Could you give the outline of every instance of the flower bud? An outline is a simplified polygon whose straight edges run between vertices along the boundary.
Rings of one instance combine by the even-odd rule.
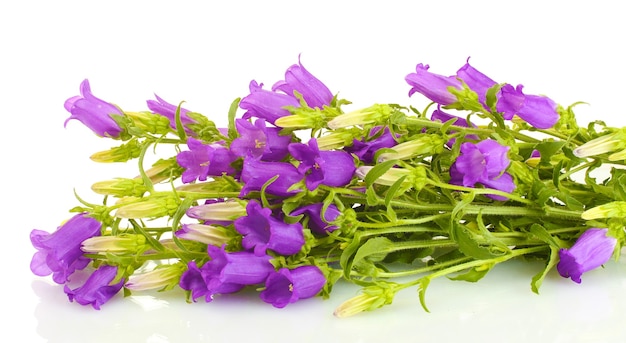
[[[107,195],[118,197],[124,197],[129,196],[136,197],[140,197],[148,190],[143,184],[143,180],[137,179],[118,178],[116,179],[97,182],[93,184],[91,188],[96,194]]]
[[[187,215],[192,218],[213,221],[232,221],[247,214],[245,202],[233,201],[226,201],[224,202],[218,202],[191,207],[187,211]]]
[[[170,132],[170,122],[168,118],[164,116],[145,111],[141,112],[124,112],[127,117],[131,119],[134,125],[138,128],[147,132],[158,135],[162,135]]]
[[[129,203],[118,208],[115,214],[116,217],[121,218],[133,219],[146,218],[157,218],[174,215],[178,209],[180,199],[171,194],[165,195],[158,195],[146,197],[138,201]]]
[[[384,121],[390,117],[394,110],[391,106],[387,105],[376,104],[370,107],[340,115],[328,122],[328,127],[333,130],[336,129],[359,125],[375,123]]]
[[[221,246],[227,243],[231,238],[229,234],[228,235],[229,230],[219,226],[200,224],[184,224],[181,229],[175,232],[175,234],[178,238],[200,242],[209,245]]]
[[[357,314],[364,311],[370,311],[382,307],[382,306],[391,304],[395,294],[394,284],[386,285],[383,288],[381,283],[381,285],[365,287],[363,288],[362,293],[346,301],[336,308],[334,312],[335,316],[340,318],[347,317]]]
[[[583,212],[581,216],[582,219],[588,220],[606,218],[615,218],[613,217],[622,218],[626,218],[626,201],[614,201],[614,202],[603,204],[599,206],[594,207]]]
[[[147,247],[146,243],[146,239],[143,235],[133,234],[121,234],[117,236],[98,236],[89,238],[82,242],[81,250],[90,253],[117,253],[136,254],[145,251]]]
[[[432,134],[433,135],[426,135],[424,134],[415,139],[414,139],[398,144],[392,148],[395,152],[386,152],[381,154],[378,158],[379,163],[391,160],[404,160],[423,155],[434,155],[442,152],[446,141],[441,136]]]
[[[132,139],[126,143],[108,150],[97,152],[90,156],[91,160],[102,163],[123,162],[139,157],[141,152],[141,147],[139,143],[136,139]]]
[[[144,273],[131,275],[128,282],[124,287],[132,291],[141,291],[157,289],[168,289],[173,287],[178,284],[180,277],[185,270],[185,265],[181,263],[158,267],[151,271]]]
[[[589,141],[575,149],[573,152],[575,156],[583,158],[585,157],[594,156],[618,150],[622,150],[626,148],[626,128],[623,128],[615,132],[601,136]],[[616,160],[621,158],[624,152],[619,152],[621,153],[610,155],[614,158],[611,160]]]

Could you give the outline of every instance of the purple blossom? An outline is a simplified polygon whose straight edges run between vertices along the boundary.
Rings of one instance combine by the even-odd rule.
[[[486,104],[486,94],[488,89],[496,85],[497,83],[473,67],[469,63],[469,57],[465,65],[458,70],[456,76],[465,82],[469,88],[473,91],[477,93],[480,102],[486,110],[490,110]]]
[[[448,105],[456,102],[457,98],[447,88],[452,87],[459,89],[462,89],[462,83],[453,76],[445,76],[428,72],[429,65],[424,65],[421,63],[416,66],[416,73],[408,74],[405,79],[408,84],[412,87],[409,93],[410,96],[417,92],[422,94],[432,101],[442,105]]]
[[[264,302],[269,303],[278,308],[282,308],[301,299],[311,298],[319,293],[326,283],[326,279],[318,267],[314,266],[303,266],[292,269],[282,268],[276,272],[269,275],[265,283],[265,288],[259,295]]]
[[[314,190],[321,184],[333,187],[341,187],[350,183],[354,174],[356,167],[352,156],[347,152],[342,150],[330,151],[320,151],[316,141],[313,137],[307,144],[297,143],[293,143],[289,145],[289,151],[293,157],[301,162],[298,166],[298,171],[304,175],[307,189]]]
[[[281,161],[288,153],[287,148],[292,139],[292,135],[280,135],[281,128],[271,127],[266,127],[265,119],[257,119],[253,125],[249,120],[241,119],[237,119],[235,123],[238,132],[240,136],[233,141],[230,146],[231,151],[236,155],[241,157],[245,157],[249,155],[264,161]]]
[[[461,153],[451,167],[450,172],[451,178],[450,183],[467,187],[475,187],[476,183],[487,187],[509,193],[516,189],[511,175],[505,171],[509,165],[510,161],[507,155],[509,148],[501,145],[496,141],[487,139],[475,144],[468,142],[461,144],[460,151]],[[495,195],[486,195],[495,200],[506,200],[506,197]]]
[[[91,91],[89,82],[86,78],[80,85],[80,91],[81,95],[72,97],[66,100],[64,104],[65,109],[71,114],[64,124],[65,126],[72,119],[78,120],[98,135],[102,137],[108,137],[117,138],[121,135],[122,130],[111,115],[122,115],[122,112],[115,106],[94,96]]]
[[[111,284],[117,275],[118,269],[116,266],[102,265],[92,273],[83,285],[75,289],[71,289],[66,285],[64,286],[64,290],[70,301],[75,301],[82,305],[92,305],[94,309],[99,310],[101,305],[105,303],[118,293],[124,283],[124,278],[115,284]]]
[[[247,215],[235,220],[234,226],[237,231],[244,236],[242,240],[242,246],[246,249],[253,249],[256,256],[262,256],[266,254],[266,250],[269,249],[281,255],[289,256],[298,253],[304,245],[305,241],[301,223],[288,224],[283,221],[272,216],[272,211],[268,208],[263,208],[258,202],[251,200],[247,205]]]
[[[354,139],[352,146],[344,148],[344,150],[357,156],[362,161],[369,164],[373,162],[375,154],[379,149],[386,148],[391,148],[397,144],[396,140],[391,133],[388,127],[385,127],[383,133],[371,140],[364,138],[360,140]],[[375,136],[380,131],[381,127],[375,127],[369,132],[369,137]]]
[[[188,270],[182,274],[179,283],[180,287],[185,290],[191,291],[192,300],[195,301],[199,298],[205,296],[205,301],[210,302],[213,298],[213,294],[225,294],[237,292],[242,289],[245,285],[232,283],[222,283],[210,290],[206,282],[211,281],[211,277],[216,277],[215,273],[212,274],[211,267],[208,263],[204,264],[202,268],[198,268],[196,262],[192,260],[188,264]]]
[[[299,107],[300,105],[298,99],[293,96],[262,89],[263,84],[259,84],[253,80],[249,85],[250,94],[242,99],[238,106],[246,111],[242,117],[246,119],[253,117],[265,119],[268,122],[274,124],[277,119],[291,114],[289,111],[284,108],[287,106]]]
[[[285,74],[285,80],[276,82],[271,89],[274,91],[281,91],[288,95],[294,95],[294,91],[300,93],[309,107],[316,108],[314,107],[321,108],[326,105],[330,105],[333,98],[333,95],[327,86],[305,69],[299,59],[298,64],[295,64],[288,68]]]
[[[593,228],[589,228],[580,236],[572,247],[568,249],[560,249],[559,254],[560,260],[557,265],[557,269],[560,275],[565,278],[571,277],[574,282],[581,283],[581,275],[586,272],[601,266],[610,259],[616,247],[617,241],[614,237],[607,236],[608,229]]]
[[[327,234],[337,229],[336,225],[327,224],[337,219],[341,213],[335,204],[330,204],[326,210],[322,219],[323,203],[313,203],[315,204],[306,205],[298,208],[290,213],[291,216],[297,216],[305,213],[309,219],[308,224],[308,228],[312,231],[319,234]]]
[[[178,106],[169,103],[164,100],[155,94],[156,100],[147,100],[147,105],[150,110],[155,113],[168,118],[170,122],[170,126],[174,129],[176,129],[176,111],[178,110]],[[188,116],[189,110],[181,107],[180,110],[180,116],[183,127],[189,124],[193,124],[196,122]]]
[[[53,279],[56,283],[61,284],[65,283],[71,274],[86,267],[89,263],[91,259],[84,257],[81,248],[81,243],[85,240],[92,237],[101,235],[101,223],[91,217],[87,217],[85,213],[81,213],[76,215],[59,227],[55,232],[51,233],[39,230],[32,230],[30,236],[32,244],[38,251],[34,255],[31,261],[30,268],[35,275],[42,276],[53,274]]]
[[[241,175],[241,180],[243,183],[243,187],[239,196],[244,196],[253,191],[260,191],[265,183],[277,175],[279,177],[266,188],[266,193],[278,196],[290,196],[299,192],[299,190],[289,190],[290,187],[302,180],[303,176],[293,164],[285,162],[264,162],[254,158],[249,156],[244,159]]]
[[[236,174],[236,170],[230,166],[237,158],[231,151],[219,145],[208,145],[197,139],[189,136],[187,143],[189,150],[180,152],[176,158],[178,164],[185,169],[182,175],[182,179],[183,183],[188,183],[196,180],[205,181],[209,175],[218,176],[225,174],[232,175]]]

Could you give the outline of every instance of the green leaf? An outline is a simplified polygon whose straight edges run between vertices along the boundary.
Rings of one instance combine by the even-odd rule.
[[[386,237],[376,237],[368,240],[360,247],[356,253],[352,262],[353,266],[368,257],[375,255],[375,259],[378,261],[382,260],[389,250],[394,247],[394,243]]]
[[[540,153],[540,160],[543,165],[543,163],[550,164],[550,158],[558,152],[566,143],[566,141],[545,141],[536,145],[535,147]]]
[[[478,236],[476,235],[470,230],[466,228],[462,225],[456,222],[453,222],[452,227],[453,239],[457,242],[460,251],[467,256],[477,259],[490,259],[502,255],[494,254],[489,248],[481,246],[476,239]]]
[[[559,257],[558,253],[559,249],[553,246],[550,246],[551,252],[549,259],[545,268],[540,272],[533,277],[531,283],[531,288],[534,293],[538,294],[543,281],[545,277],[548,273],[559,261]]]
[[[430,281],[429,277],[424,277],[419,280],[418,289],[419,300],[422,307],[426,312],[430,312],[426,305],[425,296],[426,290],[429,285]]]
[[[235,120],[236,114],[241,98],[236,98],[231,104],[228,113],[228,137],[232,140],[233,140],[239,136],[237,131],[236,129]]]
[[[383,175],[392,167],[397,164],[397,160],[390,160],[382,163],[378,164],[371,169],[367,174],[364,179],[367,186],[371,185]]]
[[[472,268],[468,272],[461,274],[457,275],[453,277],[448,277],[450,280],[459,281],[476,282],[483,278],[494,266],[496,264],[490,263],[486,263],[486,264]]]

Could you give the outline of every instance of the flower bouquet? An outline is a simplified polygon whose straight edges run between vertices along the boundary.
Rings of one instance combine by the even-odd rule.
[[[299,62],[286,69],[285,78],[268,89],[252,80],[249,95],[235,100],[227,111],[228,127],[220,128],[210,118],[159,98],[147,101],[147,111],[130,112],[94,96],[86,79],[80,86],[80,94],[65,101],[70,120],[77,120],[115,146],[90,156],[97,163],[135,163],[137,173],[94,183],[92,189],[103,201],[94,205],[76,193],[78,205],[69,210],[74,215],[52,232],[33,229],[30,238],[36,250],[31,263],[32,272],[63,285],[69,300],[98,309],[122,290],[125,295],[150,290],[184,289],[188,302],[222,300],[230,293],[242,291],[258,292],[261,300],[278,308],[315,296],[329,297],[339,279],[361,286],[361,293],[337,307],[335,316],[344,317],[390,305],[397,291],[413,287],[426,311],[425,293],[431,280],[439,277],[472,282],[480,280],[496,265],[513,259],[541,261],[546,265],[531,278],[531,290],[537,293],[545,276],[553,270],[579,284],[582,274],[620,256],[625,237],[626,195],[626,131],[595,121],[582,128],[576,121],[572,105],[565,108],[546,96],[525,94],[522,86],[496,82],[470,65],[469,60],[451,77],[430,72],[428,65],[420,64],[405,78],[410,97],[425,96],[430,103],[423,109],[395,104],[378,104],[345,111],[352,103],[338,97]],[[80,272],[89,276],[77,286],[73,279]],[[599,180],[596,171],[611,171]]]

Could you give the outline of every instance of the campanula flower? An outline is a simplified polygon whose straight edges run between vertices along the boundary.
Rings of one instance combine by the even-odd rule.
[[[380,149],[385,148],[393,148],[397,143],[394,137],[391,133],[388,127],[384,127],[382,134],[377,135],[382,127],[378,126],[370,130],[368,138],[363,138],[360,140],[354,139],[352,146],[344,148],[344,150],[357,156],[362,161],[368,164],[373,162],[375,153]],[[397,138],[400,135],[396,135]],[[372,139],[371,137],[377,137]]]
[[[575,283],[581,283],[581,275],[586,272],[599,267],[608,261],[612,256],[618,240],[613,237],[607,236],[608,229],[593,228],[589,228],[579,237],[571,248],[567,249],[563,248],[559,250],[559,261],[557,265],[557,269],[560,275],[565,278],[570,277]]]
[[[298,223],[289,224],[273,216],[271,209],[262,207],[258,202],[251,200],[247,206],[247,215],[235,220],[234,225],[236,231],[243,235],[242,246],[246,249],[253,249],[256,256],[262,256],[266,254],[266,250],[269,249],[281,255],[287,256],[298,253],[304,245],[305,242],[302,225]]]
[[[462,89],[462,83],[454,76],[445,76],[428,72],[429,65],[424,65],[421,63],[416,66],[416,72],[407,75],[405,79],[408,84],[412,87],[409,93],[410,96],[417,92],[425,96],[433,102],[443,105],[449,105],[456,102],[457,98],[448,89],[448,87],[453,87],[458,89]]]
[[[183,289],[191,292],[191,296],[194,303],[199,298],[205,296],[205,301],[208,302],[212,301],[214,294],[225,294],[237,292],[242,289],[246,285],[231,283],[222,283],[211,289],[209,289],[207,283],[215,273],[210,272],[211,267],[207,262],[200,269],[194,260],[193,260],[188,263],[188,268],[181,276],[179,282],[179,286]]]
[[[241,176],[241,180],[243,183],[243,187],[239,196],[244,196],[253,191],[260,191],[267,182],[274,177],[278,176],[266,189],[266,193],[278,196],[290,196],[299,192],[299,190],[290,190],[291,187],[302,180],[303,176],[293,164],[285,162],[266,162],[260,161],[248,155],[244,160]]]
[[[268,122],[274,124],[277,119],[291,114],[285,107],[288,106],[299,107],[300,103],[298,99],[292,95],[289,95],[263,89],[263,84],[259,84],[253,80],[249,85],[250,94],[242,99],[239,104],[239,107],[247,111],[241,116],[246,120],[252,117],[261,118]]]
[[[342,150],[328,151],[320,151],[314,138],[310,138],[308,144],[296,143],[289,144],[289,151],[294,158],[300,161],[298,167],[298,171],[304,175],[307,189],[314,190],[321,184],[333,187],[341,187],[350,183],[356,169],[353,157],[347,152]]]
[[[300,93],[309,107],[316,108],[314,107],[321,108],[326,105],[330,105],[333,98],[333,95],[326,85],[305,69],[299,59],[298,64],[293,65],[288,68],[285,74],[285,80],[276,82],[271,89],[274,91],[281,91],[288,95],[294,95],[294,91]]]
[[[482,184],[483,186],[509,193],[516,189],[511,175],[505,171],[510,163],[510,161],[507,155],[509,148],[501,145],[496,141],[487,139],[475,144],[470,142],[461,143],[460,151],[461,153],[450,169],[450,174],[451,178],[450,183],[467,187],[475,187],[476,184]],[[495,200],[506,200],[504,196],[491,195],[487,195]]]
[[[69,276],[77,270],[83,269],[89,264],[90,259],[84,257],[81,248],[82,242],[87,239],[101,234],[101,223],[95,219],[88,217],[85,213],[81,213],[74,216],[58,228],[55,232],[51,233],[40,230],[32,230],[30,237],[32,244],[38,251],[34,255],[31,262],[30,267],[34,274],[40,276],[45,276],[53,274],[53,279],[57,284],[62,284],[68,281]]]
[[[270,274],[265,283],[265,289],[260,293],[260,297],[264,302],[272,304],[275,308],[282,308],[301,299],[311,298],[319,293],[327,282],[323,274],[317,266],[302,266],[292,269],[282,268],[276,272]]]
[[[209,175],[216,176],[220,176],[223,174],[233,175],[237,172],[231,165],[237,158],[231,151],[217,144],[208,145],[197,139],[190,137],[187,140],[188,151],[182,151],[178,154],[176,159],[178,164],[185,169],[182,175],[182,179],[183,183],[189,183],[196,180],[205,181]]]
[[[117,266],[102,265],[92,273],[82,286],[72,289],[67,285],[64,286],[64,290],[70,301],[75,301],[82,305],[92,305],[94,309],[99,310],[101,305],[102,305],[108,301],[116,294],[120,291],[124,283],[123,279],[114,284],[112,284],[117,274],[118,270]]]
[[[310,230],[319,234],[326,234],[339,228],[335,225],[328,224],[338,218],[341,213],[335,204],[330,204],[322,217],[323,203],[315,203],[299,207],[290,213],[291,216],[297,216],[302,214],[306,214],[308,218],[308,227]]]
[[[65,109],[72,115],[65,121],[65,126],[72,119],[78,120],[99,136],[104,137],[118,138],[123,130],[110,115],[122,115],[122,112],[115,106],[94,96],[91,91],[89,82],[86,78],[80,85],[80,91],[81,95],[72,97],[66,100],[64,104]]]
[[[504,119],[511,120],[515,114],[523,120],[527,122],[532,126],[539,129],[546,129],[550,128],[556,124],[560,117],[557,111],[557,104],[548,97],[535,95],[527,95],[523,93],[523,86],[519,84],[516,88],[509,84],[505,84],[498,93],[498,102],[496,106],[498,112],[502,112]]]
[[[462,80],[473,91],[477,93],[479,101],[485,108],[486,110],[490,110],[489,109],[486,104],[486,94],[488,89],[496,85],[496,82],[491,79],[473,67],[469,63],[469,57],[465,65],[457,71],[456,76]]]
[[[147,107],[153,112],[169,119],[170,127],[175,130],[176,128],[176,111],[178,110],[178,106],[169,103],[161,98],[155,94],[156,100],[146,100]],[[188,116],[189,110],[181,107],[180,110],[180,115],[181,123],[185,126],[196,122]]]
[[[230,146],[230,150],[236,155],[241,157],[245,157],[249,155],[264,161],[281,161],[288,153],[287,147],[292,140],[292,135],[279,135],[281,128],[273,127],[267,127],[264,119],[257,119],[253,125],[250,121],[243,119],[237,119],[235,122],[236,128],[239,134],[238,138],[234,139]]]

